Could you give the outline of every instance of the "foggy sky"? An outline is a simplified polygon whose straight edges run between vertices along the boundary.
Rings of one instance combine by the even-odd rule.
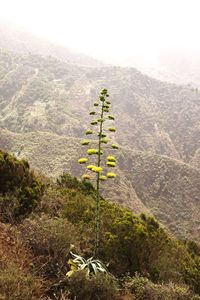
[[[150,65],[152,64],[156,65],[159,56],[168,53],[183,53],[196,54],[200,53],[200,41],[199,37],[200,21],[200,0],[55,0],[0,0],[0,20],[23,26],[26,30],[56,42],[69,48],[92,56],[110,63],[125,65],[142,62]]]

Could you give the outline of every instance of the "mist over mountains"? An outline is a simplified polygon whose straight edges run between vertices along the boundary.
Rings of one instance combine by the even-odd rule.
[[[25,34],[3,28],[0,33],[0,148],[17,153],[23,145],[21,156],[28,158],[34,167],[52,177],[56,177],[64,171],[80,176],[81,170],[76,163],[79,156],[78,152],[81,148],[79,143],[89,123],[88,111],[101,89],[105,87],[109,90],[111,97],[113,112],[116,117],[115,123],[117,130],[116,141],[121,147],[118,162],[117,190],[110,186],[105,196],[112,201],[117,202],[131,208],[135,212],[147,211],[153,214],[177,235],[200,241],[200,134],[200,96],[199,91],[189,86],[160,81],[143,74],[135,68],[108,66],[92,58],[83,55],[75,54],[63,48]]]

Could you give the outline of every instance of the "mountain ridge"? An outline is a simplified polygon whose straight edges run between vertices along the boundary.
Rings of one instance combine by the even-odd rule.
[[[89,67],[76,64],[68,64],[51,57],[43,57],[33,54],[23,55],[11,53],[7,51],[0,51],[0,147],[8,151],[18,152],[24,146],[22,154],[30,160],[34,167],[56,177],[63,171],[68,171],[76,176],[80,176],[80,170],[77,165],[78,153],[74,154],[75,149],[80,149],[78,144],[89,124],[88,112],[102,87],[108,88],[116,121],[117,134],[114,142],[118,142],[122,150],[119,156],[119,179],[117,179],[118,190],[111,189],[107,195],[110,200],[122,203],[136,212],[151,211],[176,234],[190,238],[198,238],[199,234],[198,220],[199,216],[199,194],[200,188],[196,180],[199,176],[200,122],[200,97],[199,92],[188,87],[162,82],[151,78],[132,68],[124,68],[112,66],[100,67]],[[167,173],[165,193],[162,188],[163,182],[157,180]],[[52,144],[52,140],[57,141],[51,154],[48,146]],[[176,220],[177,227],[172,225],[172,219]],[[165,202],[169,203],[166,214],[165,210]],[[155,178],[154,182],[148,183],[149,178]],[[191,231],[193,226],[198,228],[195,232]],[[128,149],[136,151],[134,156]],[[144,177],[148,184],[143,183]],[[187,207],[187,201],[192,204]],[[178,179],[177,183],[178,188],[174,185]],[[173,188],[176,192],[173,197]],[[170,201],[174,196],[175,201]],[[181,213],[184,206],[184,214]],[[136,177],[137,173],[140,182]],[[168,214],[172,217],[167,218]]]

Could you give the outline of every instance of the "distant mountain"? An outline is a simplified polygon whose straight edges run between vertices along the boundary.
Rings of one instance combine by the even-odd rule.
[[[104,65],[103,63],[89,56],[79,53],[75,53],[75,52],[60,45],[56,45],[56,44],[38,37],[20,28],[17,28],[12,25],[0,22],[0,48],[11,51],[23,54],[27,54],[31,53],[34,54],[38,54],[42,56],[51,56],[58,59],[70,64],[76,64],[86,66],[95,67]]]
[[[179,84],[191,86],[193,88],[200,88],[200,60],[198,52],[192,53],[185,53],[183,48],[179,53],[178,51],[160,54],[157,60],[156,66],[144,66],[142,69],[143,71],[153,77],[164,81],[173,82]]]
[[[180,86],[159,81],[144,75],[135,69],[110,66],[93,67],[63,62],[51,57],[43,57],[33,54],[16,54],[1,49],[0,59],[0,148],[17,153],[24,146],[21,155],[26,157],[31,161],[33,166],[51,176],[57,176],[63,171],[68,171],[79,177],[81,170],[76,162],[79,156],[79,143],[89,123],[88,111],[101,89],[105,87],[109,89],[117,129],[116,140],[121,146],[119,157],[118,175],[115,188],[110,186],[106,196],[111,200],[132,208],[137,212],[145,210],[152,212],[175,233],[185,237],[199,239],[200,187],[199,153],[200,145],[200,95],[197,91],[185,86]]]
[[[1,126],[16,132],[45,131],[75,137],[81,137],[84,130],[88,124],[88,110],[94,100],[98,95],[99,90],[105,86],[109,89],[112,98],[114,113],[116,117],[116,125],[118,129],[117,140],[120,144],[128,148],[147,151],[157,154],[164,155],[189,163],[200,147],[200,94],[187,87],[161,82],[146,76],[132,68],[108,67],[95,68],[81,67],[77,65],[66,64],[53,58],[43,58],[37,55],[18,55],[7,52],[1,50],[0,55],[0,116]]]

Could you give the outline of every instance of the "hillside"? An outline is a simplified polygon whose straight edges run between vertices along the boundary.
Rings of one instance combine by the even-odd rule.
[[[117,172],[118,176],[114,182],[109,184],[103,183],[104,190],[103,194],[111,201],[125,206],[132,209],[136,213],[144,211],[152,213],[175,234],[184,238],[194,239],[200,242],[200,222],[199,224],[200,212],[199,192],[200,188],[200,171],[191,167],[191,166],[174,159],[145,152],[129,150],[125,148],[121,148],[118,158],[119,164]],[[58,135],[45,132],[30,133],[20,134],[12,133],[6,130],[0,130],[0,143],[4,148],[16,153],[24,146],[20,157],[28,157],[32,165],[39,171],[54,178],[58,177],[64,171],[71,172],[76,176],[80,176],[84,170],[77,164],[77,160],[80,156],[80,139],[71,137],[62,137]],[[52,140],[55,142],[49,146]]]
[[[115,67],[97,68],[93,69],[66,64],[51,58],[44,58],[34,55],[19,56],[4,51],[0,52],[1,69],[0,73],[1,111],[1,126],[16,132],[24,132],[37,130],[51,132],[69,136],[80,137],[87,124],[87,117],[88,109],[102,87],[106,85],[111,92],[114,112],[116,116],[116,125],[119,130],[117,137],[119,143],[132,149],[144,150],[189,162],[200,147],[200,122],[199,118],[200,110],[200,96],[197,92],[185,87],[160,82],[143,75],[138,70]]]
[[[83,181],[79,181],[69,174],[65,174],[54,183],[50,179],[37,175],[30,168],[28,161],[18,159],[0,149],[0,264],[0,298],[12,300],[48,299],[56,300],[63,299],[67,300],[76,298],[88,300],[99,299],[104,300],[145,299],[146,295],[151,295],[152,300],[160,299],[169,300],[198,300],[200,291],[199,281],[200,275],[200,248],[193,242],[182,242],[176,239],[169,233],[154,218],[144,214],[136,215],[120,206],[109,202],[102,198],[100,219],[101,223],[100,246],[100,252],[97,258],[107,264],[108,272],[86,275],[85,270],[75,269],[70,277],[65,276],[70,266],[70,250],[81,255],[86,259],[93,255],[95,236],[94,226],[95,222],[95,206],[96,192],[93,186]],[[33,203],[30,195],[35,198]],[[29,197],[25,196],[29,193]]]
[[[199,238],[199,226],[198,221],[199,215],[200,189],[196,178],[199,178],[199,162],[198,155],[200,147],[200,94],[190,88],[158,81],[144,75],[135,69],[131,68],[110,67],[99,67],[93,68],[72,64],[68,64],[53,58],[30,54],[21,55],[1,50],[0,55],[0,124],[1,128],[0,147],[9,151],[18,152],[21,146],[24,146],[20,156],[29,158],[34,167],[51,176],[57,176],[64,171],[69,171],[75,175],[81,175],[76,162],[79,153],[74,154],[74,149],[78,149],[78,143],[88,125],[89,120],[88,111],[101,88],[106,86],[110,92],[113,112],[116,117],[116,125],[117,129],[116,140],[121,147],[117,182],[118,186],[117,190],[111,187],[107,193],[108,199],[123,204],[137,212],[150,210],[174,232],[184,237]],[[152,176],[152,182],[144,181],[143,175],[147,178]],[[140,178],[140,183],[135,174]],[[160,178],[158,183],[156,177]]]

